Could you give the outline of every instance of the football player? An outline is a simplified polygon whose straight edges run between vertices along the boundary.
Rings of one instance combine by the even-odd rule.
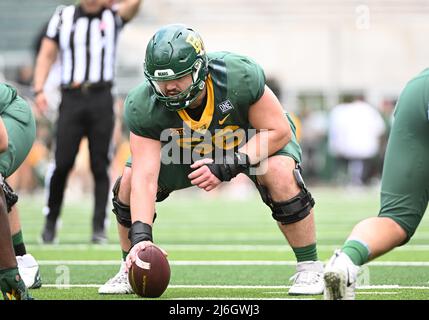
[[[26,286],[20,275],[15,251],[12,242],[11,232],[8,219],[7,214],[17,202],[18,197],[6,182],[5,179],[9,176],[19,167],[26,157],[32,146],[35,138],[36,130],[35,121],[31,110],[27,103],[21,98],[17,94],[15,89],[5,84],[0,84],[0,230],[0,288],[5,300],[17,299],[31,299]]]
[[[99,293],[131,293],[126,272],[140,250],[153,244],[152,225],[155,218],[155,202],[164,200],[172,191],[194,186],[210,192],[221,183],[229,181],[240,173],[244,173],[253,181],[266,205],[271,209],[273,217],[295,253],[297,260],[297,271],[288,294],[297,295],[323,294],[323,267],[317,256],[313,208],[314,202],[302,179],[300,170],[301,150],[296,140],[294,124],[270,88],[266,86],[264,72],[258,64],[248,57],[228,52],[206,53],[202,39],[196,31],[184,25],[176,24],[163,27],[152,37],[147,46],[144,68],[146,80],[128,94],[125,104],[125,121],[131,131],[130,140],[132,159],[128,163],[113,189],[113,204],[118,223],[120,242],[127,265],[122,264],[120,272],[99,289]],[[246,213],[241,211],[242,219],[246,219]]]
[[[341,249],[336,251],[326,266],[324,277],[326,286],[325,299],[330,300],[350,300],[355,298],[355,288],[359,267],[367,262],[380,256],[399,246],[403,245],[408,242],[415,232],[427,208],[429,198],[429,124],[428,120],[429,112],[429,90],[427,85],[429,78],[429,69],[426,69],[408,83],[402,92],[395,109],[393,124],[387,147],[382,176],[381,193],[381,206],[378,216],[366,219],[357,224]]]

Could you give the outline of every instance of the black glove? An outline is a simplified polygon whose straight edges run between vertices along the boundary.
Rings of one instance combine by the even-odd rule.
[[[209,164],[206,164],[212,173],[221,181],[229,181],[240,173],[244,172],[246,170],[250,167],[250,160],[247,154],[239,152],[235,152],[233,156],[227,155],[223,157],[223,162],[220,164],[213,163]]]
[[[144,223],[140,221],[137,221],[132,224],[128,234],[128,237],[131,242],[132,247],[133,246],[140,242],[145,241],[149,241],[153,242],[152,231],[152,226],[148,224]]]

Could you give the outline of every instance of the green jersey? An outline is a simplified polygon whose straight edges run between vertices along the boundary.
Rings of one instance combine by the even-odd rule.
[[[165,142],[167,136],[175,136],[177,144],[183,149],[191,149],[200,154],[207,155],[217,148],[230,149],[244,142],[249,128],[248,113],[249,107],[261,97],[264,91],[265,81],[265,76],[261,67],[250,59],[246,57],[226,52],[216,52],[208,55],[209,59],[209,75],[206,82],[207,92],[206,104],[200,120],[196,121],[189,116],[186,110],[174,112],[168,110],[156,99],[150,84],[146,81],[130,92],[125,103],[125,121],[133,134],[158,140]]]
[[[217,158],[227,150],[234,151],[249,140],[257,132],[251,126],[248,116],[250,106],[259,100],[264,93],[265,85],[265,76],[261,67],[251,59],[247,57],[227,52],[217,52],[208,54],[209,61],[208,66],[209,74],[206,81],[207,93],[204,110],[199,120],[192,119],[185,109],[178,111],[170,111],[157,99],[149,82],[145,81],[130,92],[125,102],[125,108],[124,119],[131,132],[137,135],[161,141],[164,147],[168,143],[174,147],[166,149],[169,153],[176,146],[180,156],[179,161],[174,156],[172,161],[165,161],[165,147],[163,151],[159,182],[160,188],[170,191],[192,186],[187,176],[191,171],[189,164],[203,157]],[[281,154],[290,156],[300,163],[301,155],[301,150],[294,135],[291,142],[276,154]],[[294,132],[295,128],[292,121],[288,118]]]
[[[35,138],[36,130],[35,121],[30,107],[25,101],[17,95],[16,89],[8,85],[0,83],[0,115],[5,126],[8,136],[8,149],[0,154],[0,173],[5,177],[10,176],[22,163],[28,154],[31,148]]]

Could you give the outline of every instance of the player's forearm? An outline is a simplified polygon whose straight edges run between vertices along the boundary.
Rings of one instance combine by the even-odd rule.
[[[7,207],[5,201],[2,199],[0,199],[0,245],[1,249],[0,260],[0,269],[6,269],[13,268],[17,266],[14,249],[13,248],[9,226],[7,212]]]
[[[140,221],[147,224],[152,225],[155,211],[155,205],[157,189],[157,180],[152,176],[148,176],[142,179],[136,178],[132,178],[130,203],[131,209],[131,216],[132,222]]]
[[[244,146],[239,149],[239,151],[247,154],[249,158],[251,166],[260,162],[276,152],[282,148],[290,141],[291,137],[291,130],[274,129],[276,130],[261,130],[250,139]]]

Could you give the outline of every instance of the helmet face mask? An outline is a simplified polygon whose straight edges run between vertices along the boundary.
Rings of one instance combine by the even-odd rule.
[[[144,68],[144,73],[149,82],[154,90],[156,97],[159,101],[163,102],[167,109],[171,111],[177,111],[185,108],[192,104],[203,91],[208,73],[208,61],[201,38],[195,31],[183,25],[168,25],[157,32],[150,41],[147,47]],[[188,88],[175,95],[166,95],[161,88],[163,82],[179,79],[190,74],[192,81]]]

